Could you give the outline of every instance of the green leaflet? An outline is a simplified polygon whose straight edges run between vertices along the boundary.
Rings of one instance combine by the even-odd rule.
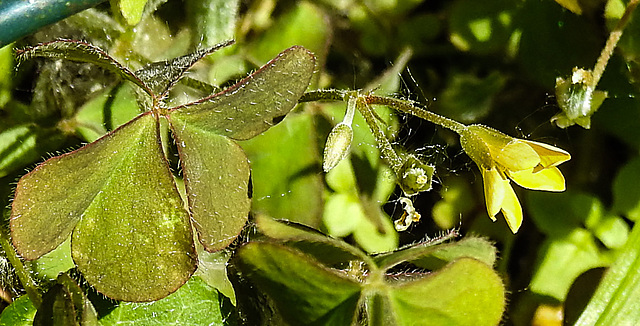
[[[216,251],[224,248],[235,239],[246,222],[250,208],[249,185],[250,170],[246,156],[240,147],[228,138],[199,128],[181,120],[180,115],[176,115],[171,118],[171,123],[182,162],[183,172],[189,205],[193,221],[201,243],[209,251]]]
[[[283,119],[286,114],[292,109],[307,87],[315,66],[315,61],[312,54],[302,47],[295,46],[284,51],[256,72],[223,92],[187,105],[179,107],[170,113],[171,119],[179,119],[204,131],[212,132],[238,140],[245,140],[253,137],[263,132]]]
[[[212,53],[221,48],[231,45],[235,41],[224,41],[209,48],[201,49],[191,53],[169,60],[154,62],[136,71],[135,74],[152,92],[160,97],[166,96],[171,89],[179,80],[183,78],[185,72],[198,61],[207,55]]]
[[[456,235],[448,234],[440,238],[436,238],[430,241],[415,244],[394,252],[382,254],[375,257],[376,263],[379,267],[390,268],[404,261],[408,261],[420,267],[432,270],[441,268],[448,263],[462,257],[474,258],[490,266],[494,264],[497,256],[496,250],[491,243],[484,239],[480,238],[468,237],[456,242],[448,243],[443,243]]]
[[[58,246],[73,230],[72,253],[74,260],[89,282],[110,298],[135,301],[161,298],[174,291],[188,279],[195,269],[196,259],[187,213],[184,209],[157,139],[157,122],[151,114],[144,114],[92,144],[77,151],[49,160],[21,179],[17,187],[10,224],[15,247],[24,258],[34,259]]]
[[[34,317],[36,313],[36,309],[32,302],[27,295],[22,295],[11,303],[9,306],[4,309],[0,315],[0,325],[25,326],[32,326]]]
[[[440,270],[422,279],[410,281],[391,288],[389,294],[391,305],[397,317],[397,325],[495,325],[499,324],[505,302],[503,284],[498,275],[487,265],[479,261],[468,258],[462,258],[451,263]]]
[[[92,63],[97,65],[114,73],[144,89],[147,93],[151,93],[148,87],[130,70],[115,60],[101,49],[89,43],[79,41],[57,40],[36,46],[16,51],[17,60],[20,62],[32,59],[37,57],[50,58],[62,58],[73,61]]]

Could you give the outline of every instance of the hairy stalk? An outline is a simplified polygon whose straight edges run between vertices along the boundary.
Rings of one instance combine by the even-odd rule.
[[[464,124],[448,118],[438,115],[421,107],[415,102],[396,99],[392,98],[372,95],[365,96],[367,104],[382,105],[389,106],[397,110],[413,115],[449,129],[459,134],[467,127]]]
[[[37,288],[37,286],[31,275],[24,265],[11,243],[7,233],[0,229],[0,245],[5,252],[8,260],[15,269],[16,270],[16,274],[24,287],[29,299],[31,300],[35,307],[39,307],[42,301],[42,297]]]
[[[374,136],[381,152],[383,156],[396,175],[396,176],[400,177],[402,167],[404,163],[392,147],[389,141],[382,130],[381,130],[376,121],[376,116],[372,109],[368,104],[363,96],[358,96],[356,102],[356,106],[368,125]]]
[[[604,72],[609,60],[612,55],[615,48],[622,35],[624,29],[629,21],[630,21],[631,15],[637,6],[640,0],[632,0],[628,3],[623,15],[618,22],[615,27],[611,32],[607,41],[599,57],[593,70],[591,82],[587,86],[593,89],[595,89]]]

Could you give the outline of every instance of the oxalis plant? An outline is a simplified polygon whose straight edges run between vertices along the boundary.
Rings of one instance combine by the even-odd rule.
[[[99,49],[84,42],[61,40],[18,51],[19,60],[37,57],[64,57],[68,59],[95,63],[114,71],[143,90],[149,110],[94,142],[74,152],[48,160],[23,177],[17,185],[10,220],[11,238],[18,253],[25,259],[35,259],[54,249],[71,235],[72,256],[79,270],[91,285],[110,298],[127,301],[151,301],[165,297],[186,282],[196,269],[197,256],[193,242],[192,225],[201,244],[209,251],[222,250],[235,239],[246,222],[250,206],[249,169],[247,158],[234,140],[251,138],[277,123],[293,108],[307,86],[314,70],[314,56],[303,48],[291,48],[242,81],[218,94],[173,108],[166,107],[164,101],[169,91],[198,59],[231,42],[168,61],[153,63],[133,73]],[[183,204],[162,149],[159,132],[160,118],[168,121],[178,146],[188,205]]]
[[[633,38],[621,38],[623,28],[636,29],[630,17],[638,1],[608,0],[604,14],[612,31],[592,71],[578,66],[593,63],[593,57],[574,61],[575,43],[531,46],[532,41],[549,34],[588,44],[590,35],[575,25],[598,12],[584,2],[490,1],[457,0],[420,6],[421,1],[392,3],[387,1],[283,2],[189,1],[112,0],[0,50],[0,173],[7,202],[0,239],[1,325],[239,325],[483,325],[540,323],[551,319],[581,325],[637,324],[639,228],[630,233],[628,220],[638,219],[637,191],[638,159],[623,165],[613,184],[613,208],[607,208],[594,194],[576,191],[577,179],[598,175],[577,162],[595,159],[577,144],[599,149],[603,121],[615,115],[621,87],[610,80],[633,82],[636,65]],[[556,84],[550,122],[562,128],[578,124],[559,137],[541,125],[535,136],[523,135],[542,98],[527,107],[517,90],[526,79],[526,93],[536,94],[529,78],[533,70]],[[0,18],[0,44],[7,44],[45,24],[41,19],[25,20]],[[68,0],[48,3],[54,21],[100,2]],[[594,295],[579,292],[598,281],[577,276],[593,267],[610,267]],[[637,143],[637,130],[618,123],[613,128],[623,142]],[[367,66],[382,57],[400,54],[388,69]],[[29,6],[28,2],[0,3],[0,14]],[[29,70],[32,81],[7,82]],[[625,107],[625,123],[633,124],[633,106]],[[506,106],[500,120],[486,114]],[[358,53],[346,68],[344,52]],[[624,59],[613,55],[619,40]],[[510,64],[497,68],[492,55]],[[556,77],[557,71],[567,72],[575,66],[570,76]],[[566,138],[572,145],[548,145]],[[554,57],[539,59],[545,49]]]
[[[249,166],[246,156],[234,141],[252,138],[278,122],[300,101],[340,100],[348,102],[344,121],[334,127],[325,146],[323,169],[328,173],[347,155],[353,135],[351,124],[356,110],[363,116],[404,194],[405,213],[395,223],[397,230],[405,230],[420,219],[409,197],[431,189],[434,167],[409,154],[399,154],[384,134],[380,119],[370,105],[385,105],[451,129],[459,134],[463,148],[482,170],[488,214],[493,220],[501,210],[514,234],[522,223],[522,209],[510,185],[510,179],[529,189],[563,191],[564,179],[556,166],[570,158],[567,152],[546,144],[512,138],[486,126],[464,124],[439,116],[412,102],[355,91],[328,90],[305,93],[315,67],[313,55],[302,47],[289,48],[245,79],[219,93],[176,107],[166,107],[168,92],[198,60],[230,42],[167,61],[153,63],[133,72],[96,47],[81,41],[58,40],[17,51],[19,62],[37,57],[66,59],[93,63],[116,73],[139,88],[139,102],[146,111],[99,139],[75,151],[45,161],[18,181],[10,217],[10,234],[17,253],[26,260],[38,259],[71,237],[71,255],[76,266],[88,284],[107,297],[123,301],[156,301],[179,289],[195,271],[198,260],[193,240],[192,227],[205,250],[213,252],[226,248],[245,226],[250,206]],[[357,248],[295,225],[281,224],[263,216],[257,220],[258,231],[274,240],[251,242],[241,247],[233,261],[238,271],[271,297],[284,321],[294,324],[347,324],[365,320],[372,324],[412,324],[423,319],[432,324],[495,324],[500,320],[505,301],[503,283],[491,267],[495,260],[495,249],[485,240],[473,237],[459,242],[439,244],[454,237],[455,232],[395,251],[371,257]],[[161,119],[168,121],[178,150],[187,201],[183,203],[164,155],[159,131]],[[395,275],[389,270],[405,262],[433,272]],[[414,295],[429,299],[413,301]]]

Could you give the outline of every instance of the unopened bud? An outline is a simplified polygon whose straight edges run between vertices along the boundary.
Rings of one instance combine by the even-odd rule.
[[[324,172],[328,172],[336,166],[348,153],[353,137],[353,131],[350,125],[341,122],[334,127],[330,133],[327,139],[324,150],[323,167]]]

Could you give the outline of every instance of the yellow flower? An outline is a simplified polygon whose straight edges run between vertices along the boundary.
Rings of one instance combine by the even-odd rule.
[[[565,180],[557,165],[569,160],[571,155],[563,150],[547,144],[514,138],[488,127],[481,125],[470,125],[460,132],[460,141],[464,150],[479,167],[483,178],[485,198],[489,216],[494,221],[498,212],[502,212],[512,232],[516,233],[521,225],[523,216],[522,209],[515,193],[510,184],[510,180],[525,188],[536,190],[555,191],[565,191]]]

